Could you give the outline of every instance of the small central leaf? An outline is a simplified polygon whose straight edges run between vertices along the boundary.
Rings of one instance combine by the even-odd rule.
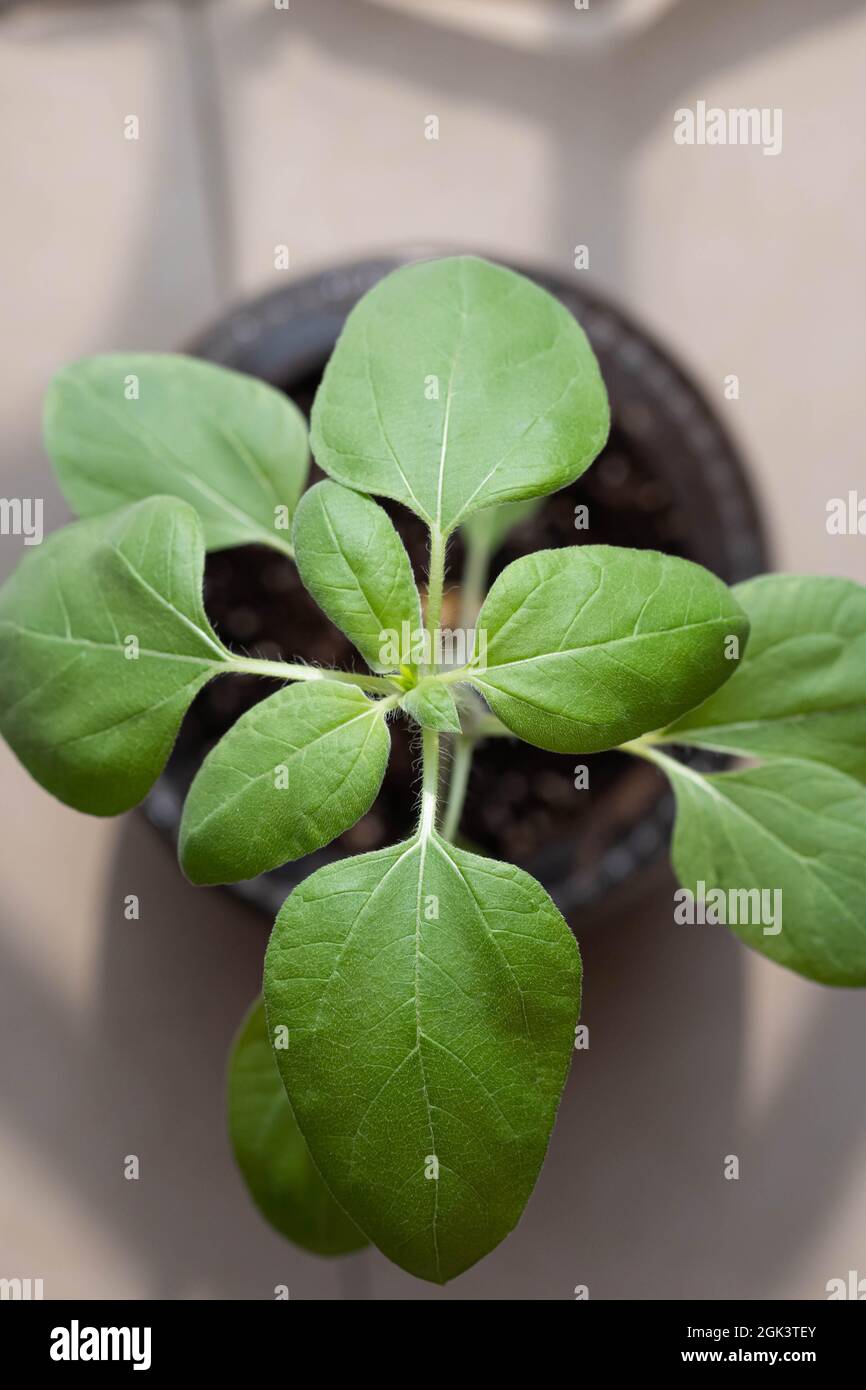
[[[461,733],[461,726],[459,713],[453,696],[448,686],[432,680],[427,680],[412,688],[403,698],[401,702],[402,706],[422,727],[444,733]]]
[[[370,499],[328,480],[310,488],[299,504],[294,523],[295,558],[303,583],[327,615],[350,637],[374,672],[398,670],[401,645],[411,645],[421,627],[420,601],[406,550],[386,512]]]

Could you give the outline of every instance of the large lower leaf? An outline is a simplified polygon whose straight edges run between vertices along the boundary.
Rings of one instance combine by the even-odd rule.
[[[85,358],[57,374],[48,390],[44,418],[45,442],[67,501],[84,518],[111,510],[123,503],[161,493],[179,496],[196,508],[202,520],[208,550],[256,542],[290,550],[290,520],[307,475],[309,461],[306,425],[300,412],[280,391],[246,375],[177,354],[118,354]]]
[[[748,650],[730,682],[664,732],[670,741],[757,755],[802,758],[825,763],[866,781],[866,587],[839,578],[770,575],[743,583],[733,590],[751,622]]]
[[[287,1098],[268,1035],[263,1003],[260,998],[251,1008],[234,1043],[229,1064],[228,1091],[228,1127],[236,1160],[252,1197],[264,1217],[281,1234],[311,1252],[329,1257],[356,1251],[368,1242],[336,1203],[314,1165]]]
[[[381,708],[355,686],[322,680],[285,687],[244,714],[209,754],[198,773],[187,796],[180,832],[179,851],[183,870],[195,884],[215,884],[247,879],[322,847],[355,822],[369,808],[379,791],[388,759],[390,740]]]
[[[672,856],[679,880],[695,895],[701,883],[706,900],[713,889],[725,894],[725,921],[742,940],[769,958],[821,983],[866,987],[866,907],[863,896],[863,879],[866,862],[866,792],[859,782],[835,770],[809,762],[780,761],[743,771],[706,776],[666,760],[678,804]]]
[[[63,529],[26,557],[0,593],[0,731],[31,774],[56,797],[80,810],[105,815],[120,813],[142,800],[164,766],[184,714],[201,685],[231,661],[203,614],[201,592],[204,555],[200,523],[192,508],[174,497],[157,497]]]
[[[504,724],[529,743],[560,752],[591,752],[615,746],[668,722],[675,715],[700,702],[733,673],[748,632],[748,620],[726,586],[709,572],[688,561],[653,552],[590,545],[538,552],[511,563],[496,580],[478,617],[476,630],[486,641],[485,663],[472,673],[472,681]]]
[[[296,563],[305,586],[336,625],[349,636],[374,671],[394,671],[401,664],[388,650],[398,647],[406,634],[409,647],[422,627],[420,601],[406,549],[385,511],[369,498],[327,480],[309,490],[298,505],[293,532]]]
[[[309,877],[290,895],[277,920],[266,957],[264,988],[269,1027],[288,1027],[288,1047],[276,1055],[290,1100],[315,1161],[336,1199],[388,1257],[419,1277],[443,1283],[492,1249],[518,1221],[540,1169],[570,1060],[580,997],[580,956],[566,924],[543,889],[523,871],[455,849],[434,835],[328,866]]]
[[[595,357],[580,326],[557,300],[524,277],[474,257],[458,257],[412,265],[394,272],[372,289],[352,311],[327,367],[312,412],[312,442],[317,462],[336,480],[359,490],[396,498],[445,534],[474,511],[496,503],[550,493],[579,477],[603,447],[609,424],[607,397]]]

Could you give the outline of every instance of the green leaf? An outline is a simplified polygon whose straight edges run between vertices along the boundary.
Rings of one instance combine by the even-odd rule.
[[[863,898],[863,867],[866,860],[866,790],[854,779],[819,764],[781,760],[743,771],[703,776],[665,757],[664,765],[673,782],[678,811],[673,843],[673,860],[679,881],[694,894],[701,880],[708,898],[711,889],[721,889],[726,896],[725,917],[734,932],[749,945],[771,959],[815,981],[835,985],[866,986],[866,910]],[[765,890],[765,898],[746,901],[748,890]]]
[[[580,998],[580,958],[573,937],[545,891],[522,870],[455,849],[436,837],[423,836],[390,848],[327,866],[306,879],[289,897],[277,920],[266,957],[264,990],[269,1027],[288,1027],[288,1047],[276,1055],[290,1100],[315,1162],[338,1202],[388,1257],[415,1275],[440,1283],[454,1277],[493,1248],[516,1225],[534,1184],[545,1152],[572,1051]]]
[[[306,425],[298,409],[279,391],[251,377],[188,357],[168,354],[119,354],[86,358],[59,372],[48,389],[44,417],[45,442],[67,502],[81,517],[109,512],[120,504],[158,494],[176,495],[195,507],[202,521],[206,546],[210,551],[248,543],[262,543],[290,552],[289,523],[307,476],[309,461]]]
[[[725,658],[728,638],[736,638],[740,650],[748,633],[748,621],[724,583],[694,563],[651,551],[585,545],[533,553],[510,564],[495,581],[477,619],[476,666],[471,678],[501,721],[527,742],[558,752],[592,752],[615,746],[662,725],[700,701],[731,675],[737,662]],[[486,658],[479,639],[486,639]]]
[[[296,513],[293,533],[297,566],[306,587],[333,622],[352,640],[373,671],[399,670],[400,662],[388,658],[387,643],[399,648],[406,623],[410,642],[422,627],[420,601],[406,549],[385,511],[369,498],[327,480],[311,488],[302,499]]]
[[[433,681],[424,681],[407,692],[400,704],[422,727],[436,731],[460,733],[461,729],[459,714],[453,696],[446,685]]]
[[[204,553],[199,520],[191,507],[174,497],[157,497],[63,529],[26,557],[0,592],[0,730],[22,763],[45,788],[73,808],[108,816],[128,809],[143,798],[165,765],[184,713],[203,684],[232,660],[208,624],[201,598]]]
[[[229,1064],[228,1089],[228,1127],[235,1157],[252,1198],[266,1220],[281,1234],[315,1255],[332,1256],[358,1251],[369,1243],[336,1203],[314,1165],[293,1114],[279,1074],[266,1025],[264,1006],[259,998],[250,1009],[234,1043]]]
[[[476,509],[551,492],[581,476],[603,446],[609,427],[608,401],[598,366],[584,333],[570,313],[548,293],[520,275],[470,256],[414,264],[396,271],[376,285],[352,311],[325,372],[312,414],[312,443],[318,464],[335,479],[359,490],[396,498],[446,535]]]
[[[250,878],[326,845],[360,818],[378,795],[391,747],[381,703],[374,703],[357,687],[323,679],[284,687],[243,714],[204,761],[187,796],[180,830],[179,853],[183,871],[196,884],[218,884]]]
[[[839,578],[768,575],[737,586],[733,591],[752,624],[748,648],[731,681],[665,731],[664,739],[727,751],[812,760],[828,764],[866,781],[866,589],[857,583]]]

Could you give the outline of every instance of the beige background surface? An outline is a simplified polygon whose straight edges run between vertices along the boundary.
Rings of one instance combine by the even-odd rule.
[[[58,366],[90,350],[178,346],[229,302],[278,282],[273,246],[288,243],[295,274],[340,258],[419,239],[518,257],[572,274],[573,245],[590,245],[589,284],[614,296],[676,349],[715,400],[747,454],[781,567],[866,578],[866,538],[827,536],[825,502],[864,481],[862,379],[866,13],[856,0],[675,0],[621,40],[595,41],[567,0],[525,46],[503,25],[486,39],[399,13],[413,4],[296,0],[282,13],[268,1],[43,3],[0,8],[0,184],[4,192],[0,496],[44,496],[49,529],[66,517],[39,442],[39,397]],[[186,887],[169,855],[137,817],[98,823],[63,808],[36,787],[0,749],[0,1276],[43,1277],[47,1297],[270,1297],[275,1283],[289,1283],[293,1297],[566,1298],[582,1282],[594,1297],[822,1297],[827,1279],[866,1269],[865,1008],[855,992],[823,990],[769,966],[724,937],[672,927],[668,881],[583,939],[592,1047],[575,1064],[547,1165],[519,1231],[482,1265],[441,1293],[409,1279],[373,1253],[334,1266],[297,1253],[263,1227],[235,1178],[222,1129],[223,1060],[232,1032],[258,983],[265,928],[224,896]],[[672,142],[673,110],[703,98],[711,104],[783,107],[784,149],[775,160],[752,148],[683,149]],[[21,539],[0,537],[0,577],[18,561]],[[126,893],[141,895],[142,920],[123,920]],[[123,1181],[123,1157],[140,1155],[141,1181]],[[741,1181],[723,1181],[725,1154],[741,1157]],[[723,400],[723,376],[740,375],[741,400]],[[139,115],[140,141],[123,140],[125,115]],[[440,141],[423,139],[426,115],[440,116]],[[493,13],[498,0],[466,1]],[[564,11],[576,29],[563,43]]]

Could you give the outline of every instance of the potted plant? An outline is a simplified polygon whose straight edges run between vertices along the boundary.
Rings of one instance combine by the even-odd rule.
[[[582,969],[575,940],[549,894],[525,870],[478,853],[460,840],[460,814],[469,760],[479,742],[518,740],[568,757],[613,748],[661,769],[675,788],[675,920],[728,925],[750,947],[811,979],[832,985],[866,985],[866,927],[858,889],[865,842],[866,592],[850,581],[770,575],[735,587],[681,556],[591,543],[538,550],[509,563],[479,602],[467,581],[473,636],[443,622],[448,546],[459,527],[488,538],[523,506],[570,483],[589,467],[608,435],[608,400],[595,357],[577,321],[542,288],[502,267],[463,256],[407,266],[380,282],[349,315],[312,409],[312,450],[327,478],[304,493],[308,454],[302,417],[284,397],[261,383],[191,359],[151,356],[91,359],[63,372],[48,394],[46,436],[64,492],[81,517],[28,557],[0,594],[0,728],[19,758],[47,789],[77,809],[111,815],[138,803],[157,779],[194,694],[219,676],[252,675],[283,683],[238,719],[206,758],[188,791],[180,833],[180,863],[197,884],[247,879],[321,848],[361,817],[381,787],[395,719],[410,723],[421,751],[421,796],[396,844],[327,863],[298,883],[279,912],[264,962],[264,1004],[249,1015],[232,1056],[229,1117],[237,1156],[254,1197],[275,1226],[311,1248],[334,1254],[370,1241],[413,1275],[443,1283],[485,1255],[518,1221],[542,1162],[577,1035]],[[253,540],[295,562],[306,588],[363,657],[366,669],[337,670],[230,650],[210,624],[202,603],[203,552]],[[401,538],[375,497],[391,498],[417,516],[430,538],[424,604]],[[675,756],[683,745],[756,759],[747,769],[706,774]]]

